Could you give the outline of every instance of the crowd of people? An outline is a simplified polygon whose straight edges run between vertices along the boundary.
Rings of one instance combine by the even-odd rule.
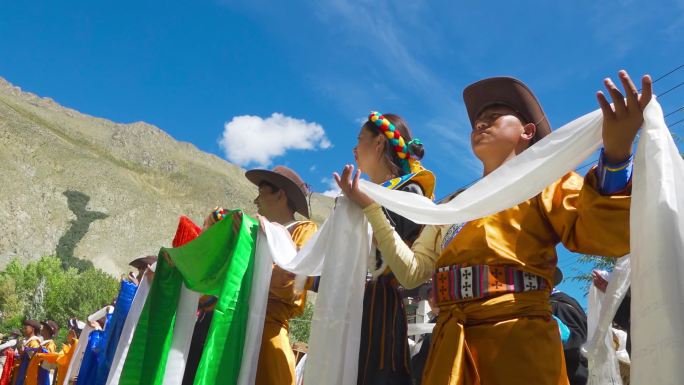
[[[563,277],[557,266],[556,244],[561,243],[574,252],[617,258],[629,253],[630,186],[632,174],[632,143],[642,123],[644,109],[651,97],[651,78],[643,77],[641,95],[625,71],[619,73],[625,96],[609,78],[605,81],[612,103],[600,92],[597,97],[603,116],[603,144],[599,164],[582,177],[573,171],[545,188],[538,195],[501,212],[469,222],[446,225],[422,225],[382,207],[359,187],[360,170],[373,184],[434,199],[436,176],[420,164],[427,149],[398,114],[372,112],[361,128],[353,151],[357,167],[347,165],[335,179],[345,197],[361,208],[372,228],[375,253],[370,260],[363,301],[356,381],[358,385],[584,384],[587,380],[587,363],[580,351],[587,334],[586,314],[578,302],[555,288]],[[163,279],[154,276],[180,274],[184,285],[196,284],[183,274],[192,267],[208,277],[219,265],[178,266],[179,259],[163,251],[163,271],[155,271],[156,260],[151,256],[131,263],[139,270],[126,281],[133,287],[128,291],[123,283],[114,310],[107,313],[101,335],[92,327],[77,375],[63,373],[74,353],[83,323],[70,323],[68,343],[58,353],[52,339],[59,327],[53,322],[26,321],[22,340],[6,347],[2,382],[51,384],[50,375],[61,385],[75,379],[76,384],[134,383],[136,364],[130,358],[122,368],[121,382],[111,382],[110,370],[131,303],[140,281]],[[543,139],[551,133],[551,126],[537,98],[525,84],[511,77],[486,78],[465,88],[463,95],[472,130],[469,134],[473,151],[482,163],[485,176],[534,145],[544,146]],[[289,320],[303,312],[307,291],[316,289],[325,276],[316,279],[292,273],[273,263],[256,370],[256,385],[294,385],[297,380],[295,356],[289,339]],[[285,227],[298,251],[317,233],[317,225],[310,221],[309,187],[295,171],[282,165],[269,170],[248,170],[244,176],[257,187],[258,219]],[[226,324],[226,314],[241,306],[238,298],[224,298],[225,286],[220,291],[205,287],[205,294],[198,300],[191,340],[178,384],[225,383],[209,377],[207,351],[216,346],[216,329]],[[433,332],[414,341],[409,336],[403,291],[427,284],[430,288]],[[187,219],[181,220],[173,247],[181,247],[230,217],[236,228],[244,225],[241,211],[214,208],[199,228]],[[131,347],[146,338],[137,330]],[[153,289],[147,302],[164,294]],[[137,325],[152,321],[143,313]],[[159,327],[180,328],[171,321]],[[228,241],[232,248],[242,247],[238,241]],[[160,362],[170,353],[159,352]],[[232,293],[240,293],[240,281]],[[197,261],[208,256],[195,255]]]
[[[123,299],[122,294],[127,294],[130,301],[143,274],[157,260],[153,255],[133,260],[129,265],[136,270],[123,279],[119,296],[99,312],[93,313],[99,316],[82,321],[74,317],[70,318],[64,326],[66,331],[65,341],[59,350],[56,341],[59,336],[60,326],[53,320],[40,321],[28,319],[23,321],[23,330],[15,329],[5,336],[0,347],[0,385],[16,385],[91,384],[96,363],[100,358],[100,351],[108,345],[103,343],[105,332],[109,331],[108,339],[112,341],[115,348],[117,338],[113,329],[117,327],[112,319],[117,305],[125,307],[125,303],[118,303]],[[74,359],[81,335],[85,328],[87,332],[86,341],[75,361]],[[70,367],[76,360],[77,364],[69,377]]]

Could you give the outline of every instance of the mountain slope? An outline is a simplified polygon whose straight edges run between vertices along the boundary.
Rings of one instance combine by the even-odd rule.
[[[244,208],[250,215],[256,210],[252,202],[257,189],[243,177],[244,170],[218,157],[201,151],[191,144],[177,141],[160,129],[145,123],[120,124],[86,115],[59,105],[49,98],[42,98],[23,91],[0,78],[0,221],[4,228],[0,241],[0,267],[14,256],[33,259],[57,252],[63,257],[74,257],[91,261],[98,267],[114,273],[125,271],[127,262],[144,254],[156,254],[160,246],[168,246],[173,236],[179,214],[188,215],[200,225],[207,212],[217,205],[229,208]],[[320,224],[328,214],[332,205],[330,198],[315,193],[312,198],[313,219]]]

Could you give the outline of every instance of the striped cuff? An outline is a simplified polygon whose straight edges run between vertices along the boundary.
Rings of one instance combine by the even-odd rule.
[[[599,191],[605,195],[609,195],[617,193],[624,190],[630,182],[632,177],[633,163],[633,154],[624,162],[617,164],[611,164],[607,162],[605,158],[604,149],[602,149],[601,152],[596,173],[598,181]]]

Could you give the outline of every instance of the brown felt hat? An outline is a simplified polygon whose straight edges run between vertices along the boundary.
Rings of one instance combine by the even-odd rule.
[[[41,323],[36,320],[25,320],[24,322],[23,320],[23,325],[33,327],[34,331],[37,332],[41,329]]]
[[[245,174],[246,178],[254,184],[258,186],[263,182],[271,184],[285,191],[286,196],[293,202],[295,211],[307,218],[310,217],[307,199],[309,193],[309,189],[307,185],[295,171],[285,166],[275,166],[272,170],[260,169],[256,169],[248,170]]]
[[[493,105],[504,105],[513,109],[523,117],[526,121],[525,123],[534,123],[536,127],[535,142],[551,133],[551,126],[539,102],[533,93],[524,83],[517,79],[510,77],[494,77],[481,80],[466,87],[463,92],[463,97],[471,124],[471,126],[475,126],[475,121],[479,114],[486,108]]]
[[[135,268],[140,269],[144,269],[158,261],[157,260],[157,256],[146,256],[144,257],[138,258],[130,262],[129,265]]]
[[[49,330],[50,330],[52,336],[56,335],[59,329],[59,327],[56,322],[55,322],[51,320],[45,320],[47,321],[43,321],[41,324]]]

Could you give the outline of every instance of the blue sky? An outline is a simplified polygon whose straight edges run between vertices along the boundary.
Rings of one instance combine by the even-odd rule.
[[[509,2],[400,1],[283,1],[243,0],[164,2],[117,1],[108,3],[76,0],[67,2],[5,2],[0,13],[0,75],[22,88],[88,114],[122,122],[146,121],[163,129],[179,140],[191,142],[201,149],[234,160],[246,166],[286,164],[294,168],[320,193],[330,189],[330,174],[352,160],[351,151],[361,122],[371,109],[401,114],[426,145],[425,165],[438,175],[437,196],[442,196],[478,178],[481,168],[469,149],[469,127],[460,93],[465,86],[486,76],[511,75],[522,79],[535,91],[555,128],[597,107],[594,95],[604,77],[626,68],[634,77],[647,72],[656,77],[684,63],[684,1],[659,1],[657,6],[635,1]],[[221,146],[223,136],[237,144],[249,130],[264,130],[273,141],[262,141],[267,158],[251,158],[257,147]],[[684,86],[660,99],[666,113],[684,105]],[[658,94],[684,81],[684,68],[654,85]],[[560,264],[569,276],[588,268],[574,262],[574,256],[562,251]],[[574,294],[581,292],[578,286],[566,284],[562,287]],[[684,118],[684,111],[667,118],[672,123]],[[684,123],[672,128],[684,137]]]

